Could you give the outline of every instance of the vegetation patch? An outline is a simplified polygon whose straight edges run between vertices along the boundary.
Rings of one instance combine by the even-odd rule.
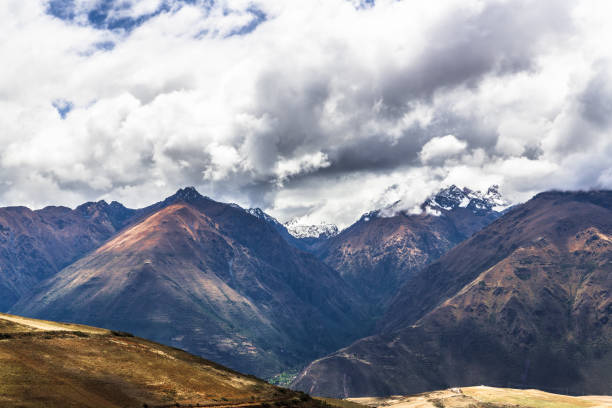
[[[297,376],[301,370],[301,368],[295,368],[283,372],[276,375],[266,380],[271,384],[283,387],[288,387]]]

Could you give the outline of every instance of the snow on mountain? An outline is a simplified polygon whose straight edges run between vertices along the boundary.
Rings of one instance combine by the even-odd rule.
[[[403,202],[399,200],[388,206],[363,214],[360,220],[365,222],[378,217],[391,217],[399,213],[416,213],[423,211],[435,216],[439,216],[446,212],[459,208],[466,208],[475,214],[482,215],[492,212],[500,212],[509,207],[510,203],[502,197],[497,184],[488,188],[486,192],[472,190],[466,187],[460,188],[453,184],[446,188],[442,189],[425,200],[421,206],[409,211],[403,208]],[[324,222],[313,225],[299,223],[299,219],[295,219],[283,224],[259,208],[248,208],[246,212],[273,225],[278,229],[287,230],[285,232],[298,239],[308,238],[325,239],[338,235],[340,231],[336,225]]]
[[[451,186],[443,189],[426,200],[422,206],[425,211],[436,214],[443,210],[450,211],[456,208],[467,208],[476,214],[494,211],[499,212],[510,206],[510,203],[504,199],[499,191],[499,186],[495,185],[489,187],[485,194],[480,191],[474,191],[466,187],[462,189],[452,184]]]
[[[264,211],[259,208],[248,208],[250,209],[245,209],[246,212],[273,225],[282,225],[277,219],[264,212]]]
[[[290,234],[297,238],[314,238],[325,239],[330,238],[338,234],[339,230],[336,225],[323,222],[317,225],[301,225],[297,219],[294,219],[284,224]]]
[[[479,215],[483,215],[490,212],[501,212],[512,205],[504,199],[499,191],[499,185],[490,186],[485,193],[472,190],[466,187],[462,189],[454,185],[443,189],[432,195],[421,204],[421,206],[414,209],[406,210],[402,199],[382,208],[366,213],[361,216],[360,221],[366,222],[373,218],[382,217],[393,217],[399,213],[416,214],[422,211],[432,215],[438,216],[442,215],[443,211],[451,211],[457,208],[466,208]]]
[[[277,219],[269,215],[259,208],[251,208],[243,210],[251,215],[263,220],[272,225],[287,239],[286,233],[297,239],[308,238],[325,239],[330,238],[338,234],[339,230],[336,225],[323,222],[318,225],[306,225],[300,224],[298,219],[294,219],[284,224],[280,223]]]

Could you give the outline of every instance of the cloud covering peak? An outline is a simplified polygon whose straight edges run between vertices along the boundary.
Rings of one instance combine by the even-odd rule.
[[[0,83],[0,205],[25,204],[38,207],[53,203],[72,205],[101,197],[135,206],[148,204],[184,185],[194,185],[207,196],[249,207],[261,207],[283,221],[297,217],[314,224],[326,219],[344,226],[381,202],[390,190],[404,203],[417,205],[440,186],[454,184],[480,189],[499,183],[506,197],[519,201],[542,189],[612,188],[612,77],[611,52],[606,40],[612,33],[606,17],[612,11],[608,1],[446,0],[434,3],[387,0],[360,2],[341,0],[256,1],[144,0],[3,0],[0,5]]]

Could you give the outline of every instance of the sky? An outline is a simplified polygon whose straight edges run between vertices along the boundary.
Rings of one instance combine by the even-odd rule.
[[[433,192],[451,184],[482,190],[495,183],[510,202],[522,202],[541,190],[612,189],[612,46],[611,3],[607,0],[441,0],[433,2],[406,0],[140,0],[1,0],[0,15],[0,205],[26,205],[36,209],[49,205],[75,206],[86,201],[105,199],[137,208],[158,201],[185,186],[194,186],[203,194],[220,201],[261,208],[284,222],[295,217],[302,223],[334,222],[345,227],[362,214],[400,200],[404,209],[412,209]]]

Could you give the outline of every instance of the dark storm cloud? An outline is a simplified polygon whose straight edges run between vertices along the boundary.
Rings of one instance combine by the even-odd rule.
[[[303,177],[359,171],[380,171],[417,164],[419,151],[430,138],[451,133],[468,142],[470,148],[482,148],[491,153],[496,143],[495,129],[472,116],[461,116],[443,109],[435,112],[432,122],[423,127],[415,125],[403,130],[401,135],[392,137],[383,132],[369,133],[363,128],[367,119],[388,121],[390,128],[394,121],[408,113],[420,103],[431,103],[436,92],[460,88],[473,89],[485,78],[502,77],[534,69],[534,60],[547,37],[567,35],[571,30],[567,2],[554,1],[520,1],[487,3],[476,15],[470,10],[463,10],[449,15],[429,31],[427,44],[420,55],[397,66],[389,66],[378,79],[366,74],[354,80],[358,83],[371,83],[357,91],[346,89],[334,89],[335,73],[322,69],[296,73],[292,72],[271,71],[259,78],[257,85],[258,93],[256,116],[273,118],[273,126],[249,146],[251,156],[262,167],[269,166],[277,161],[279,157],[290,157],[301,151],[320,150],[328,155],[331,165],[314,172],[295,176]],[[328,133],[322,126],[325,105],[336,92],[342,92],[344,97],[337,106],[341,113],[354,118],[335,134]],[[336,69],[350,71],[342,59],[338,59]],[[378,101],[382,101],[382,109],[373,110]],[[259,187],[269,189],[270,183],[264,183]]]
[[[606,68],[607,64],[599,63],[600,67],[594,77],[589,82],[579,98],[579,102],[581,106],[581,114],[592,124],[600,128],[608,128],[612,122],[612,84],[607,74]]]
[[[487,4],[481,12],[475,15],[469,12],[454,13],[429,33],[427,46],[418,58],[390,72],[381,85],[384,104],[391,114],[401,115],[417,100],[431,100],[436,91],[456,87],[475,88],[486,75],[502,76],[532,69],[534,60],[544,36],[563,34],[572,28],[568,13],[568,1],[508,1],[499,3]]]

